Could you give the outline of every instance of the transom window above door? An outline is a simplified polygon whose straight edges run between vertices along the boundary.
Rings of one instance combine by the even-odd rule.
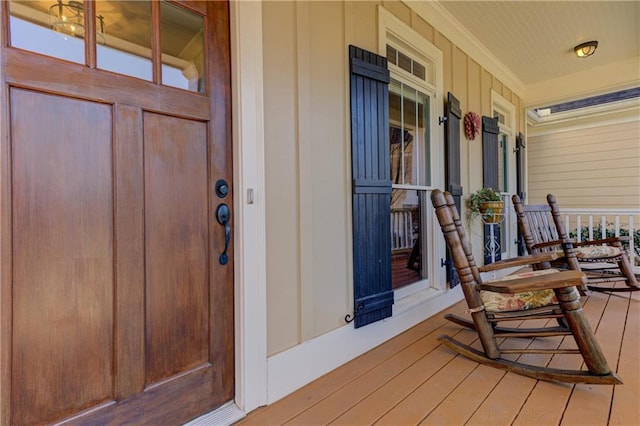
[[[10,46],[80,64],[194,92],[205,93],[206,87],[204,76],[204,17],[198,11],[167,1],[142,1],[98,0],[94,1],[56,0],[11,0],[9,4],[10,20]]]

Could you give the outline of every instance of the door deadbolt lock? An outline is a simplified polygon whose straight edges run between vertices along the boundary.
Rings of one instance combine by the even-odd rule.
[[[229,189],[227,182],[223,179],[219,179],[216,183],[215,185],[215,189],[216,195],[220,198],[224,198],[228,195]]]

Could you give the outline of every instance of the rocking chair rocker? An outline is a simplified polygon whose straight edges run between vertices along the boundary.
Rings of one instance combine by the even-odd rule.
[[[597,240],[578,242],[569,239],[555,197],[551,193],[547,197],[548,205],[524,205],[517,195],[513,195],[512,199],[520,230],[529,254],[544,252],[557,252],[562,255],[557,261],[540,265],[541,270],[552,266],[584,272],[587,276],[587,286],[589,290],[605,292],[623,292],[640,290],[640,286],[622,244],[629,237],[616,237]],[[625,281],[626,287],[612,287],[607,283]]]
[[[506,279],[483,282],[468,245],[462,226],[456,226],[455,221],[459,221],[459,215],[448,193],[434,189],[431,199],[460,281],[473,323],[472,327],[478,334],[483,350],[479,351],[446,335],[440,336],[439,340],[447,347],[477,362],[536,379],[572,383],[609,384],[622,384],[621,379],[611,371],[603,354],[583,313],[576,287],[585,283],[585,275],[579,271],[558,272],[552,269],[531,272],[517,276],[510,276]],[[506,359],[502,355],[516,353],[580,354],[588,370],[564,370],[523,363]],[[574,336],[578,349],[501,349],[496,338],[563,336]],[[560,316],[565,320],[567,327],[552,327],[540,329],[510,329],[504,332],[495,327],[495,322],[513,317],[521,320],[545,318],[545,309],[551,318]],[[489,264],[493,270],[502,267],[536,264],[553,261],[559,257],[556,253],[544,253],[536,255],[525,256],[508,261],[502,261],[500,265]],[[456,319],[447,317],[458,324]]]

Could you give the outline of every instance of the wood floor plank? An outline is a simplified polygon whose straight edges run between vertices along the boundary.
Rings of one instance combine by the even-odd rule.
[[[367,425],[372,424],[411,393],[429,378],[443,368],[456,356],[452,351],[434,350],[427,354],[417,362],[369,395],[332,422],[331,425]],[[450,332],[446,334],[456,334]]]
[[[438,347],[439,343],[436,337],[442,333],[442,329],[437,329],[378,365],[308,409],[285,424],[294,425],[327,424],[362,400],[377,389],[382,386]]]
[[[241,424],[290,424],[379,425],[403,426],[419,424],[512,425],[640,425],[640,365],[638,361],[640,350],[640,292],[614,295],[593,292],[583,300],[585,316],[592,327],[610,365],[625,380],[621,386],[591,385],[573,385],[538,381],[473,362],[436,343],[435,336],[443,331],[476,348],[480,348],[476,333],[445,321],[442,312],[368,352],[268,407],[251,413]],[[580,356],[528,354],[519,356],[518,360],[529,364],[572,369],[580,368],[582,361]],[[536,348],[575,348],[575,341],[570,336],[532,339],[507,339],[502,346],[526,344]],[[447,311],[459,314],[465,310],[464,303],[459,303]]]
[[[401,425],[416,425],[435,408],[454,389],[478,366],[478,364],[465,358],[457,355],[446,367],[433,376],[413,393],[406,398],[389,411],[374,424],[377,425],[390,425],[394,426]]]
[[[534,388],[525,402],[512,425],[528,425],[532,426],[547,425],[556,425],[560,423],[568,402],[573,391],[574,385],[563,383],[541,381],[537,381]],[[578,356],[572,355],[554,355],[548,364],[549,367],[561,369],[579,369],[582,362]],[[571,337],[566,337],[561,340],[559,347],[563,349],[573,349],[577,346]]]
[[[615,371],[617,362],[615,361],[619,358],[623,335],[629,307],[629,299],[628,294],[612,294],[608,297],[608,301],[606,309],[595,331],[596,338],[600,344],[607,360],[610,360],[610,365]]]
[[[401,400],[439,369],[443,365],[454,356],[454,352],[434,351],[373,393],[336,420],[333,424],[352,425],[371,424],[381,416],[386,411]],[[455,331],[461,331],[460,326],[451,325],[452,332],[446,334],[453,335]],[[535,327],[544,325],[544,321],[530,325]],[[474,336],[470,331],[465,331],[469,337]],[[511,325],[516,326],[512,321]]]
[[[535,385],[537,380],[512,373],[507,373],[489,395],[485,399],[477,410],[464,425],[471,425],[483,426],[490,425],[508,425],[512,423]]]
[[[434,410],[420,423],[424,425],[459,424],[465,424],[495,389],[508,372],[483,365],[480,365]],[[531,345],[532,339],[510,338],[501,340],[500,349],[523,349]],[[511,326],[528,327],[532,322],[527,320],[520,323],[511,323]],[[517,360],[518,354],[509,354],[504,356],[504,359]]]
[[[623,385],[613,387],[614,391],[612,407],[609,422],[610,425],[627,425],[640,424],[640,362],[638,361],[640,352],[640,301],[638,298],[630,297],[620,357],[620,361],[618,365],[618,373],[624,381]],[[635,292],[635,296],[640,292]]]
[[[609,413],[613,391],[613,385],[593,385],[579,384],[575,386],[561,423],[565,425],[583,425],[588,424],[599,425],[607,425],[609,418]],[[628,303],[628,296],[615,294],[607,297],[608,303],[600,321],[595,331],[595,335],[611,368],[615,371],[616,365],[622,340],[627,313]]]
[[[497,369],[484,365],[479,365],[471,374],[466,377],[454,391],[450,393],[444,401],[435,409],[424,418],[419,424],[424,425],[460,425],[466,422],[506,373],[504,370]]]
[[[537,380],[508,372],[483,402],[473,415],[465,424],[482,426],[487,425],[504,425],[511,424],[519,413],[523,405],[536,385]],[[528,348],[533,349],[556,349],[562,341],[561,336],[533,339]],[[549,363],[552,355],[544,354],[523,354],[518,357],[518,362],[534,365],[545,366]],[[523,326],[530,327],[554,326],[556,321],[538,320],[529,322]]]
[[[423,336],[447,323],[443,317],[445,313],[462,314],[467,306],[462,303],[457,303],[441,313],[429,318],[386,342],[321,377],[282,399],[271,404],[253,411],[237,424],[242,425],[279,425],[285,423],[360,376],[419,339]]]
[[[538,381],[533,390],[525,402],[512,425],[523,426],[556,425],[560,423],[574,387],[570,384]],[[598,323],[606,306],[606,297],[590,297],[583,300],[583,310],[587,319],[592,326]],[[568,369],[576,369],[580,368],[582,361],[580,357],[573,355],[554,355],[548,365],[553,368]],[[575,342],[572,337],[564,337],[560,345],[561,348],[576,348]]]
[[[437,350],[451,354],[454,358],[434,375],[429,378],[409,395],[391,409],[373,424],[380,425],[416,425],[429,413],[479,365],[459,355],[445,347],[439,346]],[[475,332],[463,330],[455,338],[468,345],[478,339]]]

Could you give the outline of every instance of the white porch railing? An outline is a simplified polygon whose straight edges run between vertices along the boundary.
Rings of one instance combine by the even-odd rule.
[[[409,249],[413,248],[414,240],[413,236],[414,232],[413,219],[413,214],[417,209],[417,207],[413,208],[399,208],[391,210],[391,222],[392,244],[392,251],[398,250]]]
[[[602,239],[610,237],[627,236],[630,238],[629,245],[627,251],[632,265],[640,262],[640,209],[605,209],[587,208],[583,209],[569,208],[562,208],[562,213],[566,228],[572,238],[575,238],[577,242],[598,239]]]
[[[640,209],[608,209],[586,208],[562,208],[562,214],[566,228],[571,238],[575,238],[577,242],[619,236],[626,236],[630,238],[627,250],[628,255],[632,264],[640,264]],[[414,242],[414,227],[413,218],[417,207],[391,209],[392,251],[399,250],[412,249]]]

